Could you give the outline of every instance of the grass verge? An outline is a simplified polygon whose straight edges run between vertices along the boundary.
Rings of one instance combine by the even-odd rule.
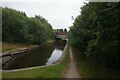
[[[82,78],[120,78],[120,69],[111,68],[109,67],[105,67],[95,64],[95,62],[91,59],[82,54],[83,53],[79,50],[75,48],[72,48],[73,54],[75,58],[76,64],[77,67]]]
[[[33,46],[34,45],[26,44],[14,43],[2,42],[2,48],[1,47],[0,50],[1,48],[3,53],[4,52],[5,52],[13,50],[22,49],[20,48],[25,48]]]
[[[67,53],[65,57],[60,64],[57,64],[52,66],[46,67],[42,67],[34,69],[29,70],[19,71],[15,72],[3,73],[2,77],[5,78],[59,78],[64,76],[64,72],[66,68],[70,61],[69,56],[69,47],[68,45]]]

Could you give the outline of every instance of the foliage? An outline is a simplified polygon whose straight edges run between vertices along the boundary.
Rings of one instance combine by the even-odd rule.
[[[23,12],[18,11],[5,7],[6,8],[2,8],[2,25],[3,31],[2,29],[3,35],[3,41],[10,42],[26,43],[31,43],[35,44],[33,43],[38,44],[39,42],[39,44],[53,38],[53,31],[52,26],[48,23],[49,22],[40,16],[37,16],[37,15],[34,17],[27,17],[25,13]]]
[[[112,3],[107,2],[101,3],[90,2],[81,8],[82,10],[81,15],[77,16],[77,17],[74,22],[72,27],[70,28],[69,35],[69,40],[71,44],[75,46],[80,47],[84,50],[86,55],[93,58],[94,59],[99,63],[106,65],[119,67],[120,66],[119,61],[120,61],[120,57],[119,48],[120,48],[119,43],[119,38],[120,30],[119,32],[120,23],[119,25],[120,13],[120,2],[116,2]]]
[[[67,29],[65,27],[64,32],[67,32]]]
[[[98,64],[96,64],[95,60],[92,59],[92,57],[86,57],[86,55],[83,55],[83,52],[81,50],[74,47],[72,47],[73,56],[75,57],[76,65],[77,69],[80,74],[81,77],[82,75],[82,78],[86,78],[88,80],[88,78],[91,78],[93,80],[98,80],[98,78],[102,78],[100,79],[107,78],[105,79],[109,78],[109,80],[111,80],[111,77],[113,79],[114,78],[115,79],[120,78],[120,69],[114,68],[113,68],[106,66]]]

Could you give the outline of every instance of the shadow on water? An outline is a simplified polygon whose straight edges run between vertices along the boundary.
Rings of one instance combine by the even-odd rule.
[[[10,61],[9,62],[8,64],[3,66],[3,69],[9,70],[14,69],[26,68],[31,67],[46,65],[49,65],[53,63],[59,59],[65,46],[66,42],[67,41],[65,41],[59,40],[61,41],[56,41],[52,43],[50,43],[40,47],[39,48],[26,53],[24,55],[18,56]]]

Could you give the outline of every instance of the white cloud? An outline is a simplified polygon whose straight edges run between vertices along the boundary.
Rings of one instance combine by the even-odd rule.
[[[54,28],[67,28],[67,30],[70,25],[71,27],[73,20],[72,22],[71,16],[74,16],[75,17],[80,14],[80,8],[83,4],[83,1],[85,0],[68,0],[70,1],[66,0],[58,0],[60,1],[56,0],[30,0],[28,1],[30,2],[26,2],[29,0],[4,0],[2,3],[2,6],[5,7],[5,6],[21,11],[25,12],[28,16],[40,15],[48,20],[53,27]]]
[[[75,3],[75,2],[77,3],[81,2],[80,3],[86,0],[0,0],[3,2],[70,2]]]

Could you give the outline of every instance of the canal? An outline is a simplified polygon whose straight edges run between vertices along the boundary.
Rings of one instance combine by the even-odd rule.
[[[50,65],[57,61],[61,56],[62,54],[62,52],[64,48],[67,41],[63,41],[59,40],[61,41],[57,41],[47,44],[46,44],[40,47],[39,48],[26,53],[23,55],[18,56],[15,58],[14,58],[7,63],[9,64],[4,65],[3,68],[5,70],[17,69],[24,68],[39,66],[46,65]]]

